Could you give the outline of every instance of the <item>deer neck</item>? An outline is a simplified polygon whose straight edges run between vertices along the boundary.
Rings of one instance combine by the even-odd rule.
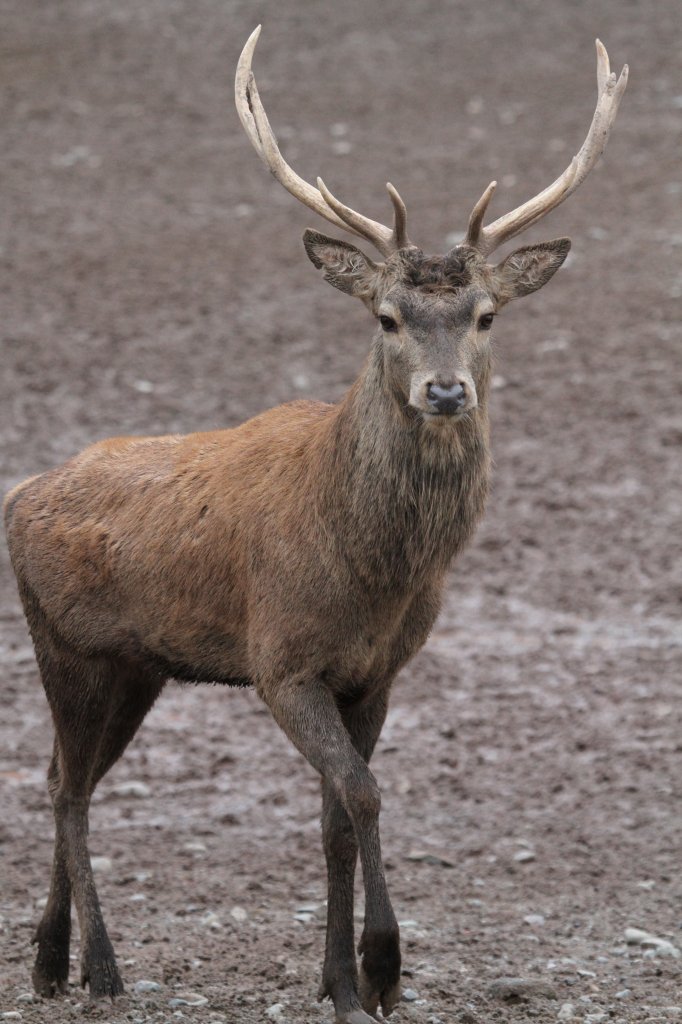
[[[417,581],[425,572],[442,571],[470,538],[482,514],[487,493],[489,470],[487,406],[489,367],[477,384],[479,407],[461,421],[430,425],[406,407],[405,399],[392,388],[385,369],[381,345],[374,344],[365,369],[333,414],[323,456],[332,470],[319,476],[327,483],[320,508],[327,520],[335,523],[335,532],[353,562],[371,577],[382,577],[388,586],[397,586],[402,578]]]

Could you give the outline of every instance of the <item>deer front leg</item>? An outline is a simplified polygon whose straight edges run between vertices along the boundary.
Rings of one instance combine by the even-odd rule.
[[[378,823],[380,800],[378,787],[366,761],[376,740],[375,735],[364,758],[356,747],[332,694],[317,680],[309,683],[293,680],[264,695],[277,722],[309,762],[322,776],[327,796],[325,806],[325,849],[330,852],[337,837],[341,842],[338,854],[328,854],[330,893],[328,913],[328,942],[323,981],[323,994],[329,994],[333,1000],[338,1024],[371,1024],[362,1006],[372,1014],[381,1003],[385,1015],[391,1012],[399,998],[400,958],[398,926],[390,903],[382,864]],[[365,893],[365,926],[360,946],[364,958],[359,992],[353,947],[352,885],[357,847],[360,853]],[[377,735],[384,717],[377,715]]]
[[[327,996],[333,998],[352,979],[354,992],[358,983],[354,949],[353,890],[358,847],[352,823],[331,785],[323,780],[323,802],[322,831],[328,878],[328,906],[326,947],[320,998]],[[354,747],[365,761],[369,762],[384,722],[387,709],[387,689],[372,699],[358,701],[342,709],[341,716]],[[386,978],[381,971],[370,976],[370,960],[368,955],[360,975],[360,994],[364,1009],[374,1012],[383,996],[384,1013],[388,1014],[400,995],[398,983]]]

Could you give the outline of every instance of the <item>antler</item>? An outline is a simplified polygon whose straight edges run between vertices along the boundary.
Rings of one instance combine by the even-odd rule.
[[[610,69],[608,54],[602,43],[596,39],[597,57],[598,99],[591,125],[586,138],[580,150],[563,173],[550,185],[536,196],[514,210],[499,218],[486,228],[482,227],[483,219],[497,182],[492,182],[485,191],[472,211],[464,244],[469,245],[485,255],[490,254],[502,244],[542,218],[572,194],[587,176],[605,149],[628,78],[628,66],[624,65],[619,78]]]
[[[368,218],[346,206],[332,195],[321,180],[317,178],[317,189],[297,175],[282,157],[275,137],[260,99],[255,79],[251,67],[254,50],[261,30],[259,25],[252,33],[243,49],[238,63],[235,81],[235,99],[238,113],[246,133],[259,156],[277,180],[299,201],[334,225],[371,242],[384,256],[410,245],[406,231],[406,208],[397,191],[389,182],[386,186],[394,209],[394,224],[393,229]]]

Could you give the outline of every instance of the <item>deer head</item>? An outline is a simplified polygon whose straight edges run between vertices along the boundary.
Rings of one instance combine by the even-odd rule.
[[[611,73],[606,48],[597,40],[598,100],[584,144],[563,173],[541,193],[484,228],[483,221],[497,183],[491,182],[473,209],[463,241],[443,256],[429,256],[408,240],[405,205],[394,187],[387,183],[394,214],[392,229],[368,218],[341,203],[318,177],[316,189],[299,177],[283,159],[259,97],[251,65],[260,25],[248,39],[238,63],[235,86],[237,110],[247,135],[270,172],[293,196],[337,227],[371,243],[384,258],[376,263],[355,246],[308,229],[303,236],[307,255],[331,285],[362,300],[379,321],[387,380],[406,409],[420,414],[428,422],[456,421],[477,407],[480,386],[487,373],[490,355],[489,337],[494,316],[507,301],[540,289],[563,263],[570,249],[570,239],[562,238],[517,249],[495,266],[486,259],[495,249],[542,218],[575,191],[603,153],[627,82],[627,64],[618,79]]]

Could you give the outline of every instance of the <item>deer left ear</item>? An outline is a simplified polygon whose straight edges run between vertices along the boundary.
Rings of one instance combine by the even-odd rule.
[[[340,290],[360,298],[367,302],[373,298],[381,271],[381,265],[376,264],[358,249],[347,242],[331,238],[308,228],[304,233],[303,238],[306,253],[317,269],[322,269],[325,280]]]
[[[512,253],[501,263],[492,269],[493,284],[499,307],[512,299],[532,293],[546,284],[563,263],[567,256],[572,243],[567,237],[520,248]]]

